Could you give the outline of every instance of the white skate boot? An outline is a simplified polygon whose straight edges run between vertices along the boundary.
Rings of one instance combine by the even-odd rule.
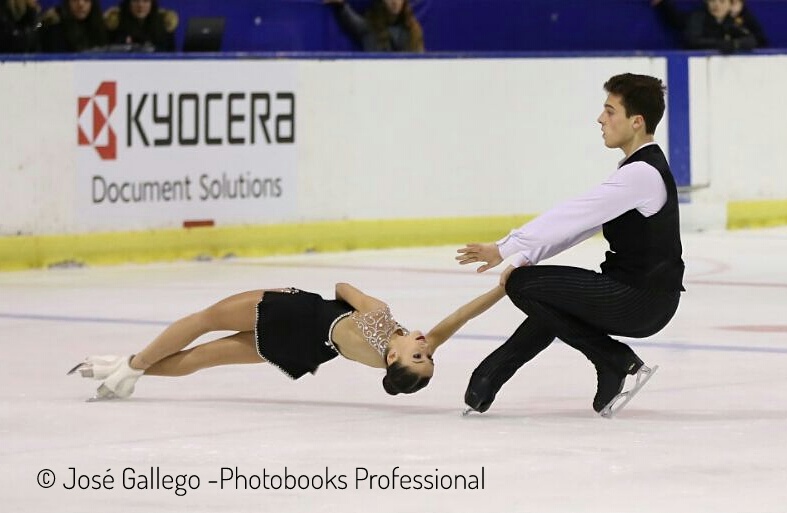
[[[96,397],[92,400],[101,400],[127,398],[132,395],[137,381],[145,372],[141,369],[133,369],[129,364],[133,356],[122,357],[120,365],[113,373],[106,378],[102,384],[98,387]]]
[[[67,372],[67,376],[79,372],[83,378],[91,378],[97,380],[104,380],[117,370],[127,357],[114,355],[101,355],[97,356],[90,356]]]

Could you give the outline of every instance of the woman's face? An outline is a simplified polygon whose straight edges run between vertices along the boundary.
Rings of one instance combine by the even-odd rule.
[[[90,13],[92,5],[92,0],[69,0],[68,6],[71,13],[74,18],[78,21],[83,21],[87,19]]]
[[[718,21],[720,21],[730,14],[731,6],[731,0],[706,0],[708,12]]]
[[[152,7],[152,0],[130,0],[130,10],[132,15],[136,18],[140,20],[144,20],[150,14]]]
[[[739,16],[743,8],[744,3],[743,0],[732,0],[731,3],[731,8],[730,12],[733,17]]]
[[[389,365],[395,361],[406,367],[413,372],[424,377],[431,377],[434,372],[434,363],[432,355],[432,350],[427,342],[423,333],[419,331],[414,331],[406,335],[394,338],[389,345],[388,360]]]
[[[389,12],[397,16],[402,10],[404,4],[404,0],[383,0]]]

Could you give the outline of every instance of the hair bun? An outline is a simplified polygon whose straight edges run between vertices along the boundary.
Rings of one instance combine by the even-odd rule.
[[[382,384],[384,389],[388,394],[392,395],[396,395],[400,393],[400,391],[391,381],[388,376],[384,376],[382,380]]]

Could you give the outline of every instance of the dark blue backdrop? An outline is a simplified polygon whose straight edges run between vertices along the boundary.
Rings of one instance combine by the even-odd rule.
[[[675,34],[660,23],[648,0],[410,0],[424,28],[427,50],[460,52],[479,51],[548,51],[647,50],[670,49],[679,47]],[[276,52],[345,51],[354,49],[353,43],[338,29],[330,7],[317,0],[160,0],[163,7],[177,10],[181,19],[178,31],[179,48],[182,41],[186,20],[191,16],[221,15],[227,17],[227,30],[222,48],[226,51],[272,51]],[[749,8],[757,15],[774,47],[787,48],[787,0],[748,0]],[[679,6],[687,9],[702,8],[701,0],[678,0]],[[361,11],[369,0],[348,0]],[[101,5],[105,9],[116,4],[116,0],[104,0]],[[47,7],[58,2],[52,0],[42,0],[42,6]]]

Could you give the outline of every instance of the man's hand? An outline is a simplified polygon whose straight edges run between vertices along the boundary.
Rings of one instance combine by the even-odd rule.
[[[456,250],[461,255],[454,257],[462,265],[480,262],[485,263],[476,270],[480,273],[499,265],[503,260],[499,252],[497,245],[493,243],[489,244],[470,243],[463,248]]]

